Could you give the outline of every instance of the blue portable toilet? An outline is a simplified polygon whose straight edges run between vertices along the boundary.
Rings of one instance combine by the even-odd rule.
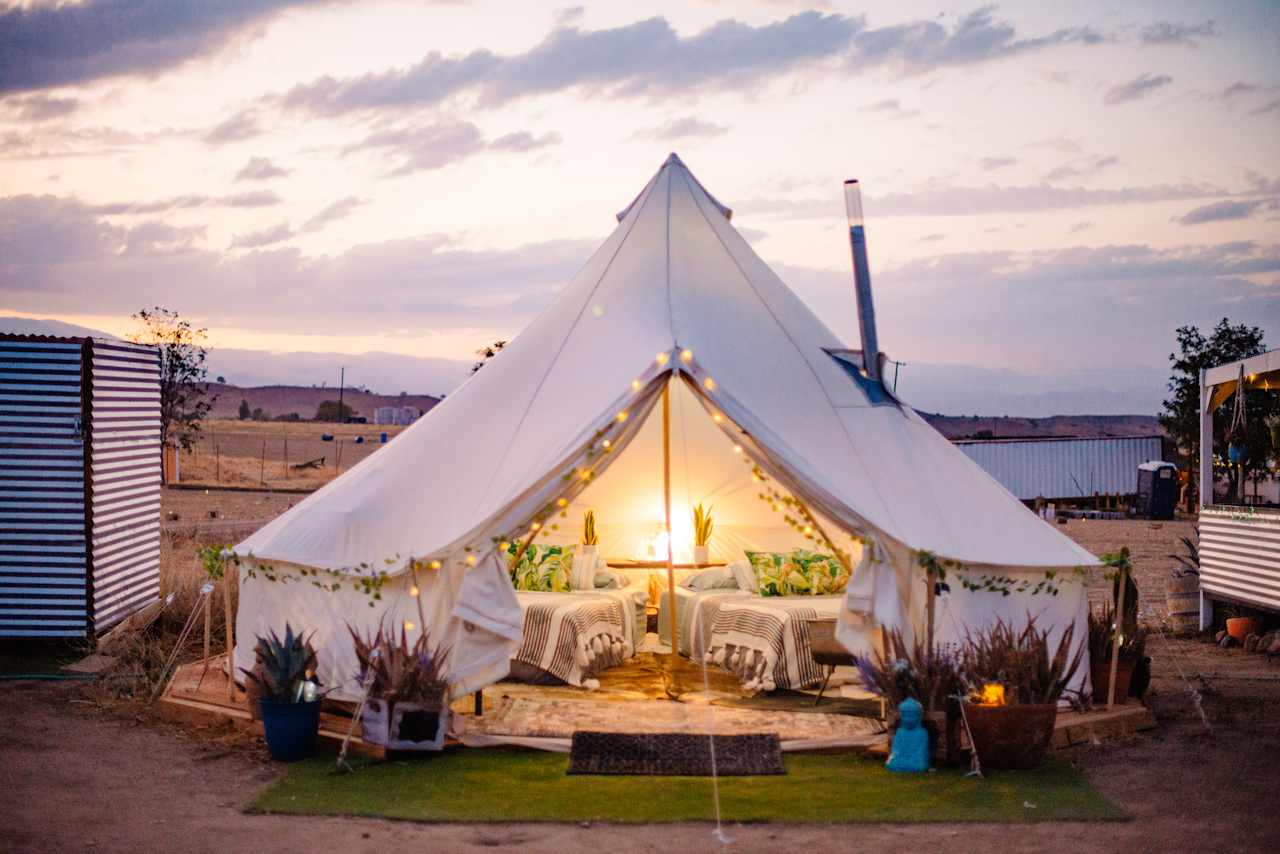
[[[380,435],[380,441],[384,444],[388,442],[388,433],[384,431]]]

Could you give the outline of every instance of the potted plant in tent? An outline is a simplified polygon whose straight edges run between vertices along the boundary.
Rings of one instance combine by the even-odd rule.
[[[598,538],[596,530],[594,510],[587,510],[583,518],[582,548],[580,553],[582,557],[593,559],[597,556],[598,548]]]
[[[969,693],[962,710],[974,749],[984,769],[1030,769],[1043,763],[1053,733],[1058,703],[1077,671],[1086,647],[1074,644],[1074,626],[1067,626],[1055,648],[1050,645],[1047,631],[1039,631],[1031,617],[1020,632],[1001,620],[985,630],[967,634],[963,668]]]
[[[693,527],[694,535],[693,562],[700,567],[706,565],[710,562],[709,545],[714,525],[710,509],[705,509],[701,501],[693,510]]]
[[[372,638],[364,638],[349,626],[359,667],[357,678],[366,691],[366,700],[362,715],[362,737],[365,741],[395,750],[439,751],[443,747],[450,720],[447,698],[449,685],[445,672],[449,651],[432,647],[425,629],[411,647],[402,628],[399,638],[381,628]]]
[[[256,661],[252,670],[243,670],[248,682],[248,693],[258,701],[269,753],[276,760],[293,762],[313,755],[318,731],[321,701],[320,688],[314,677],[317,663],[316,652],[309,639],[294,632],[287,623],[283,640],[274,631],[267,637],[258,637],[254,652]]]

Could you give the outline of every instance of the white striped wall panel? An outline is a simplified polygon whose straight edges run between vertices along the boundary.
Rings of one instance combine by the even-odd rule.
[[[1201,588],[1207,594],[1280,612],[1280,511],[1241,507],[1215,506],[1202,508],[1199,517],[1199,541]]]
[[[160,436],[159,352],[153,347],[96,339],[92,343],[90,429],[90,491],[92,498],[93,630],[100,633],[159,596],[161,463]]]
[[[106,340],[0,335],[0,637],[92,637],[158,596],[160,512],[159,355],[155,348]]]

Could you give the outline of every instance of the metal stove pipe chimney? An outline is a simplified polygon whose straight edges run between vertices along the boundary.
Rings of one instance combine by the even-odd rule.
[[[863,220],[860,186],[857,179],[844,181],[844,189],[851,247],[857,304],[865,374],[873,380],[882,381],[875,318]]]

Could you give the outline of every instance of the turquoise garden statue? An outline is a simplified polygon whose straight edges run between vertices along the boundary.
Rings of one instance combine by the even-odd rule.
[[[892,740],[890,753],[886,766],[890,771],[901,772],[924,772],[929,770],[930,764],[928,732],[922,727],[923,709],[919,702],[912,698],[907,698],[899,706],[899,724]]]

